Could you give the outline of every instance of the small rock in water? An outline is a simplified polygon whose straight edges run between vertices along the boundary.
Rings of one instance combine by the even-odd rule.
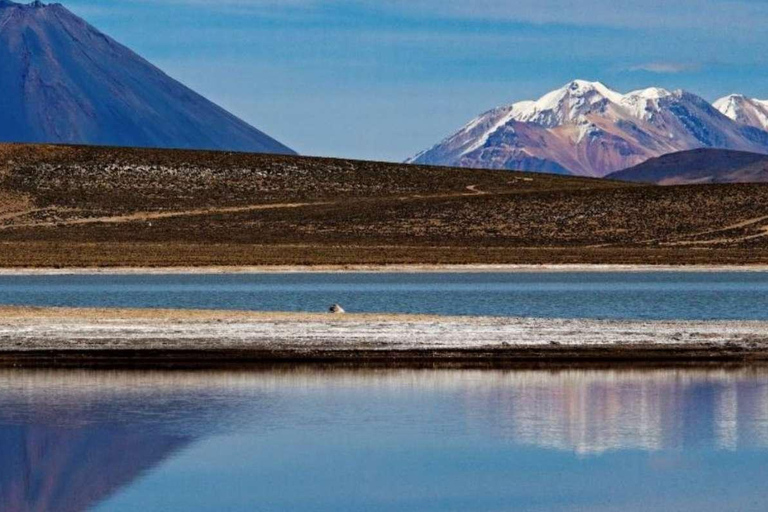
[[[329,311],[334,314],[344,314],[345,310],[338,304],[334,304],[334,305],[330,307]]]

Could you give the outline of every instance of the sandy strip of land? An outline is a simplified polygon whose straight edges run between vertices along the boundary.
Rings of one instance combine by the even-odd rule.
[[[768,322],[724,321],[622,321],[397,315],[348,315],[166,310],[0,308],[0,358],[7,364],[24,358],[26,354],[47,352],[49,359],[86,353],[107,357],[111,354],[134,357],[151,352],[167,361],[182,353],[186,359],[204,360],[208,358],[241,359],[315,359],[342,358],[353,362],[357,359],[414,357],[419,358],[498,358],[545,361],[558,358],[641,359],[768,359]]]
[[[202,274],[289,273],[484,273],[576,272],[768,272],[768,265],[646,265],[624,264],[543,264],[539,265],[515,264],[473,264],[461,265],[398,264],[394,265],[305,265],[247,266],[189,266],[167,267],[82,267],[60,268],[0,268],[0,276],[49,275],[89,275],[102,274],[107,275],[140,274],[155,275]]]

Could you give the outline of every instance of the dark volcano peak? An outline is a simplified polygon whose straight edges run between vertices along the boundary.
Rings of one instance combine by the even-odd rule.
[[[290,149],[181,84],[130,50],[99,31],[59,4],[47,4],[38,1],[28,4],[0,0],[0,91],[0,142],[33,142],[168,148],[207,149],[277,153],[293,153]]]

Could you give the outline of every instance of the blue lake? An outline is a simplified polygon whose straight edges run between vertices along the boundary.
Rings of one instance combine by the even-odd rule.
[[[112,372],[1,370],[0,375],[0,492],[3,510],[26,511],[315,511],[605,511],[768,511],[768,369],[737,370],[569,370],[565,371],[351,370],[290,369],[243,372]]]
[[[339,302],[350,312],[385,312],[472,315],[638,319],[743,319],[768,320],[768,272],[528,272],[523,273],[319,273],[192,275],[86,275],[64,276],[0,276],[0,304],[17,305],[97,307],[188,308],[282,311],[325,311],[330,304]]]
[[[768,367],[634,370],[356,370],[285,367],[277,370],[174,372],[0,370],[0,510],[37,511],[347,511],[633,511],[768,510]],[[156,307],[299,311],[322,311],[337,301],[352,311],[589,318],[768,319],[768,274],[755,272],[695,273],[620,273],[538,272],[534,273],[148,275],[0,276],[0,303],[45,306]]]

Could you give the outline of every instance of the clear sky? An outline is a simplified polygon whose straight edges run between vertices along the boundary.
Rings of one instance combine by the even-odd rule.
[[[711,100],[733,91],[768,100],[768,0],[203,0],[61,0],[68,8],[194,89],[303,154],[400,161],[437,142],[480,113],[494,107],[539,96],[576,78],[599,80],[620,91],[656,85],[672,89],[684,88]]]

